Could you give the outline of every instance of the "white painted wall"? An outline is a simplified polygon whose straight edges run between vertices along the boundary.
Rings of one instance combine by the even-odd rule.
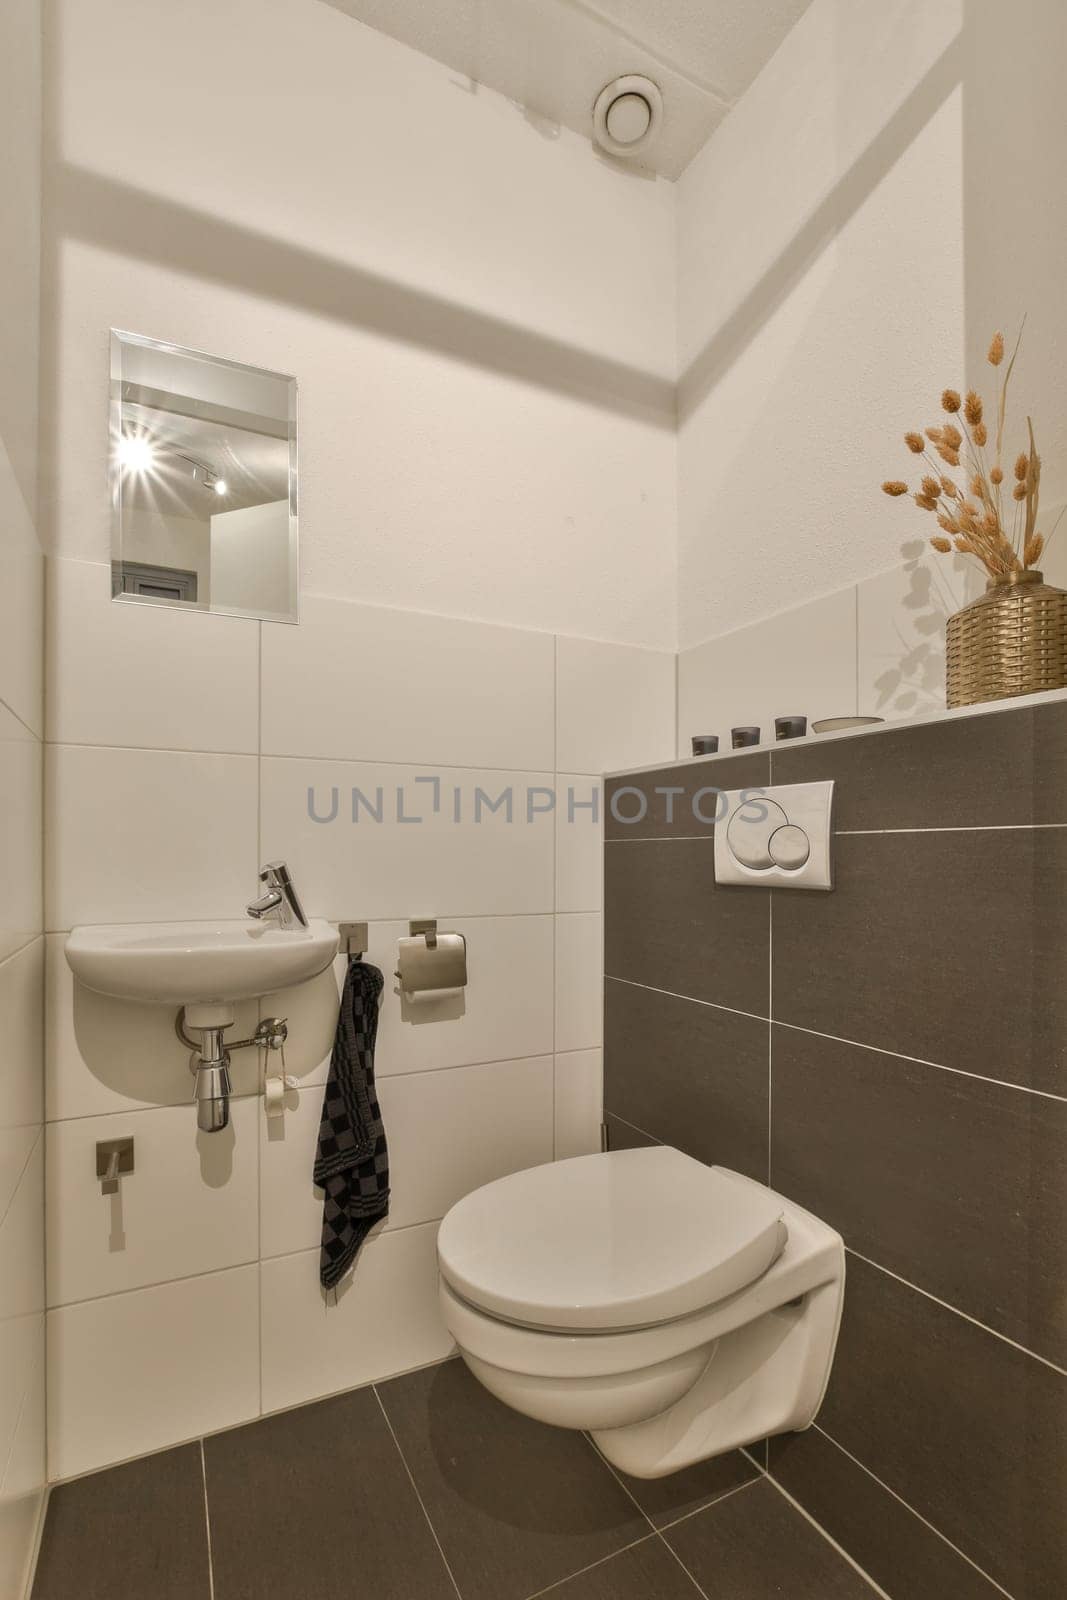
[[[43,625],[43,562],[37,536],[37,387],[40,208],[40,7],[36,0],[12,0],[0,10],[0,249],[3,289],[0,301],[0,873],[0,1131],[0,1593],[18,1600],[25,1591],[43,1499],[44,1449],[43,960],[41,892],[41,801]]]
[[[304,583],[309,592],[666,648],[675,645],[673,185],[631,176],[596,158],[586,140],[531,125],[520,109],[316,0],[193,0],[48,0],[54,147],[48,182],[45,410],[56,420],[48,526],[52,547],[68,557],[107,559],[107,508],[99,489],[106,445],[106,342],[109,323],[298,376],[302,440],[301,528]],[[189,88],[195,85],[197,118],[188,119]]]
[[[678,185],[679,414],[679,754],[688,754],[691,735],[756,723],[771,737],[774,715],[876,714],[892,719],[944,706],[944,628],[950,613],[982,591],[983,577],[970,563],[936,557],[926,545],[930,523],[910,502],[892,502],[878,491],[882,478],[909,474],[902,432],[935,421],[945,384],[994,392],[984,352],[998,326],[1011,338],[1025,312],[1029,326],[1011,388],[1016,429],[1031,409],[1044,454],[1045,528],[1067,496],[1067,356],[1055,262],[1067,233],[1057,68],[1067,54],[1067,13],[1057,0],[1029,0],[1012,18],[1010,51],[997,8],[961,0],[880,4],[816,0]],[[1051,582],[1067,584],[1067,523],[1042,564]]]

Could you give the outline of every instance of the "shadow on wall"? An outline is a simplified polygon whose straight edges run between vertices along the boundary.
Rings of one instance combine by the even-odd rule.
[[[783,251],[680,376],[677,401],[679,420],[686,421],[750,344],[853,215],[891,172],[899,159],[961,82],[963,54],[960,36],[952,40],[867,148],[831,189]]]
[[[217,218],[65,163],[56,172],[52,200],[63,219],[67,235],[135,260],[163,263],[186,274],[281,302],[473,365],[582,400],[671,431],[676,424],[675,385],[666,378],[591,353],[355,266]]]
[[[891,720],[944,708],[945,670],[945,632],[948,617],[982,591],[982,577],[960,557],[939,561],[931,556],[923,539],[905,542],[900,551],[904,563],[898,571],[899,589],[892,617],[893,639],[881,639],[879,653],[889,660],[873,680],[873,702],[863,709]]]

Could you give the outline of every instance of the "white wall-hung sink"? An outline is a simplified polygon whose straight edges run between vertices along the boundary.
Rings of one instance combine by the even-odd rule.
[[[338,951],[338,932],[326,922],[313,918],[304,926],[288,928],[245,919],[228,921],[84,926],[73,929],[66,941],[66,960],[79,981],[93,991],[118,998],[186,1007],[190,1026],[227,1025],[220,1017],[194,1017],[193,1012],[229,1010],[235,1001],[253,998],[309,980],[327,968]]]

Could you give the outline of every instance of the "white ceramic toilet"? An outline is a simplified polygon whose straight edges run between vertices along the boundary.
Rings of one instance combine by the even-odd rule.
[[[707,1166],[670,1147],[657,1146],[573,1158],[510,1175],[467,1195],[448,1212],[439,1231],[440,1296],[445,1322],[471,1372],[498,1398],[531,1418],[590,1432],[609,1461],[637,1477],[654,1478],[773,1434],[811,1425],[826,1389],[840,1321],[844,1283],[844,1249],[840,1235],[819,1220],[762,1185],[723,1168]]]

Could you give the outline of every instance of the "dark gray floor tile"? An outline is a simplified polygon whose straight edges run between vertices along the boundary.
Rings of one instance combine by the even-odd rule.
[[[1002,1593],[895,1497],[890,1494],[817,1429],[781,1436],[771,1442],[771,1473],[893,1600],[995,1600]]]
[[[639,1479],[617,1471],[619,1478],[645,1514],[657,1528],[661,1528],[705,1506],[759,1475],[755,1466],[739,1450],[697,1464],[659,1479]]]
[[[667,766],[607,781],[605,792],[605,839],[679,838],[713,834],[719,792],[766,787],[771,769],[768,754],[750,755],[742,753],[721,755],[706,761]]]
[[[382,1383],[379,1392],[464,1600],[519,1600],[614,1553],[642,1536],[648,1524],[580,1433],[535,1423],[493,1399],[458,1361]]]
[[[667,1530],[663,1536],[679,1556],[709,1600],[833,1600],[871,1600],[871,1587],[769,1481],[764,1479]]]
[[[698,1589],[663,1543],[654,1536],[552,1589],[543,1600],[700,1600]]]
[[[714,878],[714,844],[709,840],[606,844],[605,849],[605,971],[612,976],[763,1016],[768,1013],[769,890],[716,885]]]
[[[375,1600],[455,1600],[455,1591],[372,1389],[362,1389],[221,1434],[205,1441],[215,1600],[322,1600],[326,1596],[372,1595]]]
[[[1053,704],[1038,708],[1020,708],[906,728],[888,728],[873,734],[830,741],[799,741],[771,752],[773,784],[835,779],[835,826],[841,830],[1026,825],[1036,822],[1067,822],[1067,704]]]
[[[1067,1381],[1050,1367],[852,1255],[848,1258],[842,1330],[819,1426],[1018,1600],[1060,1600],[1067,1591],[1067,1528],[1063,1516],[1063,1487],[1067,1477]]]
[[[633,1127],[620,1118],[605,1112],[605,1119],[608,1131],[608,1150],[614,1150],[648,1147],[662,1142]]]
[[[1067,829],[849,835],[835,838],[835,890],[828,894],[773,894],[773,1013],[779,1020],[978,1074],[1057,1093],[1067,1090],[1067,899]]]
[[[33,1590],[33,1600],[181,1600],[208,1600],[210,1588],[206,1521],[200,1446],[192,1444],[55,1487],[51,1492]]]
[[[608,979],[605,985],[605,1104],[610,1111],[664,1143],[673,1145],[699,1160],[732,1168],[764,1182],[767,1178],[769,1024],[758,1019]]]
[[[775,1187],[840,1230],[849,1246],[1061,1366],[1067,1362],[1067,1236],[1062,1225],[1067,1214],[1067,1103],[776,1025],[772,1028],[772,1180]]]

